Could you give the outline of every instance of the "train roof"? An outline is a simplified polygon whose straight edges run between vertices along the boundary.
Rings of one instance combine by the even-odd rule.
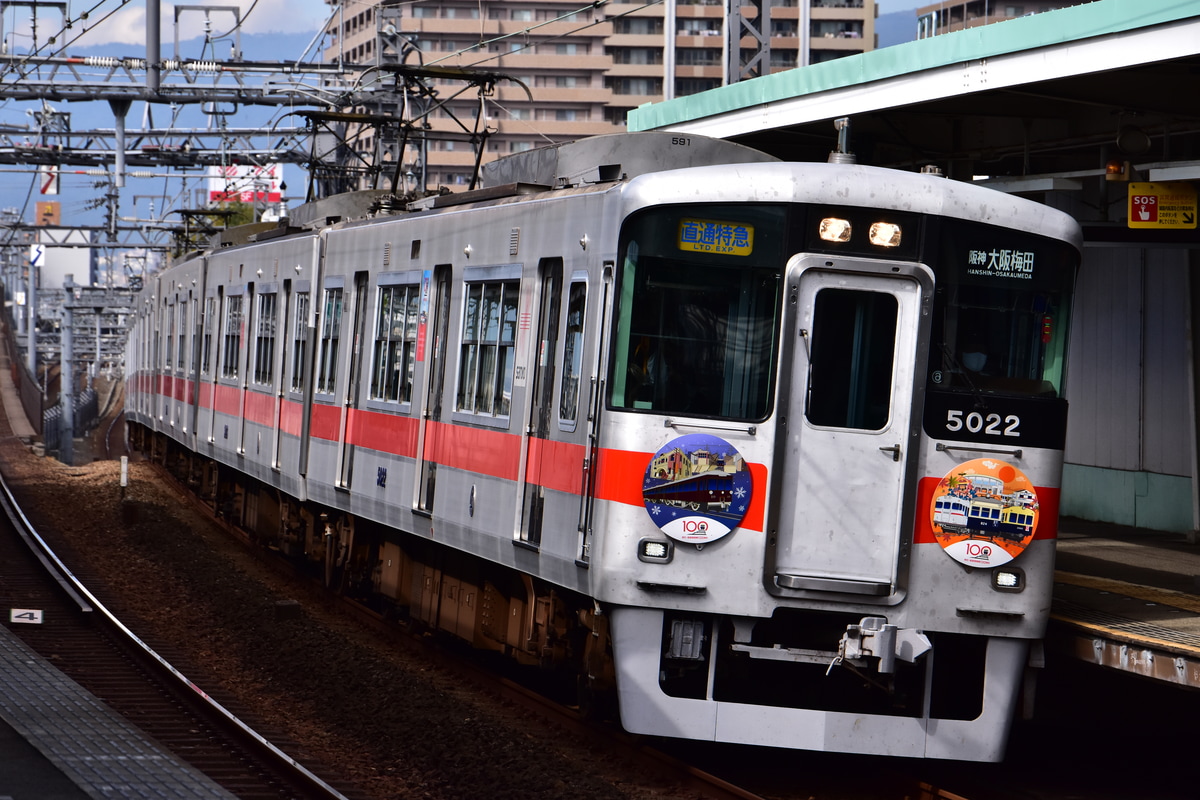
[[[777,202],[781,197],[799,201],[886,208],[955,217],[1011,226],[1079,244],[1078,226],[1070,216],[1037,203],[980,186],[933,175],[845,163],[793,162],[785,169],[763,169],[749,165],[785,164],[781,159],[733,142],[694,135],[653,131],[596,136],[513,154],[484,165],[481,189],[435,195],[408,202],[384,190],[350,192],[299,206],[273,230],[255,229],[250,237],[223,236],[217,247],[268,238],[410,211],[422,211],[481,202],[508,201],[535,194],[590,191],[615,182],[629,182],[628,199],[635,207],[643,203],[697,202],[697,186],[703,186],[707,169],[723,197],[738,202]],[[639,202],[640,185],[656,172],[650,193]]]
[[[666,132],[638,132],[596,136],[513,154],[484,165],[482,179],[484,188],[512,184],[534,184],[555,188],[626,179],[649,173],[704,165],[748,163],[779,162],[779,158],[733,142],[700,136],[687,136]]]

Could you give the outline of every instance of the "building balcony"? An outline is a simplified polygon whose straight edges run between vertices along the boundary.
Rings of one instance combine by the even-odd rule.
[[[724,39],[723,31],[718,30],[701,33],[693,33],[676,35],[676,44],[677,48],[709,48],[720,47]]]
[[[603,71],[609,69],[612,63],[610,56],[602,52],[580,55],[575,55],[552,53],[520,53],[502,55],[488,62],[489,68],[513,74],[526,74],[545,70],[561,72],[576,73],[583,71]]]
[[[687,19],[696,19],[700,18],[707,19],[723,20],[725,15],[723,3],[715,5],[677,5],[676,10],[676,17],[678,20]]]
[[[813,36],[810,41],[810,49],[815,50],[821,49],[830,50],[858,50],[871,49],[867,39],[861,36],[852,36],[841,34],[828,34],[820,36]]]
[[[663,98],[663,94],[645,95],[619,94],[614,94],[610,105],[631,108],[636,108],[647,103],[656,102],[660,102]]]
[[[612,102],[612,91],[605,86],[591,86],[585,88],[531,87],[535,106],[572,104],[579,107],[602,106]],[[520,102],[526,105],[528,98],[518,89],[514,89],[497,98],[502,102]]]
[[[539,134],[559,140],[572,140],[587,136],[600,135],[614,132],[614,125],[600,118],[586,121],[570,121],[536,120],[530,122],[525,132]]]
[[[864,21],[874,18],[873,14],[868,13],[867,9],[850,7],[845,8],[833,7],[823,7],[813,6],[810,12],[810,19],[814,21]],[[771,14],[772,18],[777,18],[774,7]],[[789,11],[797,11],[800,9],[785,9]],[[781,14],[779,18],[785,18]],[[800,17],[797,12],[796,18]]]
[[[677,65],[675,72],[675,78],[680,79],[696,78],[713,79],[722,79],[724,75],[724,70],[721,64],[714,65]]]
[[[662,63],[654,64],[619,64],[615,63],[605,70],[605,76],[612,77],[662,77],[664,70],[664,66]]]
[[[605,45],[611,47],[648,48],[663,47],[663,37],[662,33],[654,34],[615,34],[606,40]]]

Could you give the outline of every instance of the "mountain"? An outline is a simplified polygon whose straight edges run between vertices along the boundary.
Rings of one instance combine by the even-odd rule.
[[[915,10],[908,10],[881,14],[876,18],[875,27],[878,43],[880,48],[912,41],[916,38],[917,18]]]

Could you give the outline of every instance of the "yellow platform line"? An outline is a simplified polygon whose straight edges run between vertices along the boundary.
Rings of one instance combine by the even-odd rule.
[[[1200,596],[1178,591],[1141,585],[1115,579],[1103,578],[1062,571],[1055,571],[1055,581],[1122,595],[1148,602],[1152,602],[1191,612],[1200,614]]]

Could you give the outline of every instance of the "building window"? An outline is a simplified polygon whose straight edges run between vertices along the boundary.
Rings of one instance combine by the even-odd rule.
[[[514,369],[514,356],[518,309],[519,281],[483,282],[468,284],[464,313],[457,404],[457,410],[483,415],[504,416],[509,415]]]
[[[722,21],[718,19],[698,18],[694,19],[678,19],[676,33],[683,35],[700,36],[720,36],[722,32]]]
[[[685,96],[695,94],[717,88],[720,84],[719,79],[678,79],[676,82],[676,92],[677,96]]]
[[[626,78],[609,79],[608,84],[614,95],[626,95],[657,96],[662,94],[662,78],[636,78],[630,77]]]
[[[226,297],[225,302],[226,306],[221,375],[226,378],[237,378],[238,374],[242,327],[242,297],[238,295]]]
[[[539,47],[539,52],[549,52],[556,55],[570,56],[587,55],[590,53],[590,44],[586,43],[560,43],[554,45]]]
[[[321,333],[315,391],[323,393],[333,393],[335,389],[340,329],[343,301],[343,288],[326,288],[324,295],[324,309],[321,322]]]
[[[661,18],[627,17],[613,20],[613,34],[646,35],[661,35],[663,31],[663,22]]]
[[[411,402],[419,313],[419,288],[415,285],[380,287],[371,391],[371,398],[394,402]]]
[[[770,57],[770,66],[774,68],[795,68],[798,64],[798,54],[792,51],[781,51],[772,49]]]
[[[589,120],[591,116],[590,109],[539,109],[535,117],[540,120],[550,120],[562,122],[585,121]]]
[[[629,65],[660,65],[662,61],[662,48],[647,48],[615,47],[608,50],[614,64]],[[677,52],[677,60],[681,57],[685,51]],[[680,59],[679,63],[683,63]]]
[[[255,383],[263,385],[272,385],[274,381],[274,360],[277,322],[276,315],[276,293],[265,293],[258,296],[258,306],[256,314],[256,331],[255,356],[253,378]]]
[[[684,66],[717,66],[721,65],[722,50],[713,48],[687,48],[677,51],[677,64]]]

